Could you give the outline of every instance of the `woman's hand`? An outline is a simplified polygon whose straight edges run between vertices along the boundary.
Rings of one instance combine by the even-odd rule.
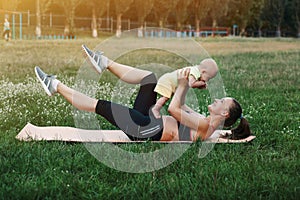
[[[188,68],[183,68],[185,69],[178,70],[177,75],[178,82],[178,86],[180,85],[182,86],[186,86],[187,88],[188,84],[188,78],[190,73],[190,69]]]

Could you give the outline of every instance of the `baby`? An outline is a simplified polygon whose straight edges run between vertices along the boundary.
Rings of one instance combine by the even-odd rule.
[[[210,79],[214,78],[218,72],[218,67],[216,63],[213,59],[204,59],[200,64],[195,66],[189,67],[190,69],[189,82],[188,80],[189,87],[193,88],[206,89],[207,83]],[[165,74],[160,77],[154,90],[160,95],[162,96],[157,101],[155,105],[152,109],[152,111],[155,117],[158,118],[160,117],[160,111],[167,101],[171,98],[175,91],[177,86],[177,76],[178,70],[182,70],[180,69],[179,69],[172,72],[168,73]]]

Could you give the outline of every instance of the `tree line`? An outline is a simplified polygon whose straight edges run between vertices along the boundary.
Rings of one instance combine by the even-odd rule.
[[[42,35],[42,24],[41,16],[51,12],[59,12],[65,16],[65,27],[64,31],[66,35],[73,34],[76,30],[76,25],[73,21],[77,15],[91,17],[91,26],[93,37],[97,37],[97,32],[99,24],[97,21],[100,17],[104,17],[108,16],[113,17],[117,21],[115,29],[117,34],[120,34],[122,29],[122,18],[133,20],[138,22],[140,28],[143,28],[145,21],[156,23],[158,27],[164,28],[166,24],[173,24],[177,31],[182,31],[188,23],[196,32],[200,31],[201,27],[230,27],[234,24],[238,26],[241,34],[245,34],[247,31],[251,30],[261,36],[263,30],[273,31],[279,38],[283,32],[288,32],[291,36],[300,37],[300,0],[88,0],[29,0],[25,1],[17,0],[1,0],[0,5],[3,10],[20,11],[30,10],[36,14],[36,36]]]

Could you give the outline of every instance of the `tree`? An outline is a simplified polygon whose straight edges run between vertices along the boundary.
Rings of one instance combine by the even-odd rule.
[[[134,0],[134,2],[136,9],[138,18],[138,22],[139,26],[143,26],[145,21],[145,19],[150,13],[151,12],[154,5],[154,0]]]
[[[211,12],[209,12],[213,22],[212,25],[213,28],[216,28],[220,19],[225,17],[227,14],[229,8],[229,4],[230,0],[211,0],[212,5],[210,11]]]
[[[143,35],[142,30],[145,22],[145,18],[148,16],[152,9],[154,5],[154,0],[134,0],[134,4],[136,8],[138,19],[139,29],[138,33],[139,37],[142,37]]]
[[[158,18],[158,23],[160,28],[162,28],[164,27],[168,17],[171,11],[172,12],[175,8],[179,0],[155,0],[154,3],[154,9],[153,7],[157,20]]]
[[[36,0],[36,15],[37,19],[36,30],[36,35],[39,39],[40,38],[42,33],[41,26],[41,15],[45,14],[48,10],[52,2],[52,0]]]
[[[196,33],[199,34],[200,30],[200,24],[201,22],[207,15],[211,5],[213,4],[209,3],[212,1],[210,0],[194,0],[193,3],[193,4],[195,11],[195,19]]]
[[[300,38],[300,4],[299,0],[291,0],[290,4],[291,9],[291,13],[293,22],[294,25],[297,30],[297,37]]]
[[[254,27],[257,28],[258,32],[258,37],[260,37],[262,36],[262,32],[261,29],[263,25],[262,14],[265,4],[265,0],[252,0],[254,1],[251,9],[250,19],[249,19]]]
[[[72,37],[74,33],[75,25],[74,20],[75,16],[75,12],[76,8],[83,0],[53,0],[54,2],[63,8],[66,19],[65,24],[64,34],[69,36]]]
[[[21,1],[22,0],[2,0],[2,7],[4,10],[11,11],[16,11],[16,9],[18,5]]]
[[[110,0],[100,0],[102,1],[96,0],[91,0],[89,1],[83,1],[84,3],[88,5],[91,10],[92,8],[92,21],[91,25],[92,29],[92,35],[94,38],[98,37],[97,24],[97,17],[101,17],[107,10],[109,8]]]
[[[122,16],[124,13],[130,9],[130,7],[134,0],[114,0],[115,8],[117,16],[117,27],[116,36],[119,37],[121,36],[122,24]]]
[[[281,27],[284,17],[286,7],[287,3],[287,0],[267,0],[266,3],[264,12],[263,19],[269,22],[271,25],[276,27],[276,35],[277,37],[281,37]]]
[[[253,7],[254,1],[252,0],[242,0],[244,1],[236,0],[231,0],[229,6],[232,12],[231,14],[234,18],[236,22],[239,26],[241,30],[240,33],[240,35],[244,35],[245,34],[245,30],[246,28],[252,12],[251,8]]]
[[[188,8],[191,3],[194,0],[179,0],[176,6],[175,5],[176,22],[177,31],[182,31],[182,26],[183,22],[185,22],[188,17],[190,13],[188,12]]]

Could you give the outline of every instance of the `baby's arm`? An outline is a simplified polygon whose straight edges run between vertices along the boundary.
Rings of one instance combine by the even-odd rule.
[[[189,87],[193,88],[193,87],[195,83],[196,81],[197,83],[197,81],[193,75],[189,75],[188,79],[188,83]]]
[[[194,88],[205,89],[206,87],[206,83],[202,81],[198,80],[197,81],[193,75],[190,75],[189,78],[189,86],[190,88]]]
[[[156,103],[152,109],[152,111],[154,115],[156,118],[160,118],[161,117],[160,112],[161,109],[169,99],[170,98],[164,97],[162,97],[158,99]]]

